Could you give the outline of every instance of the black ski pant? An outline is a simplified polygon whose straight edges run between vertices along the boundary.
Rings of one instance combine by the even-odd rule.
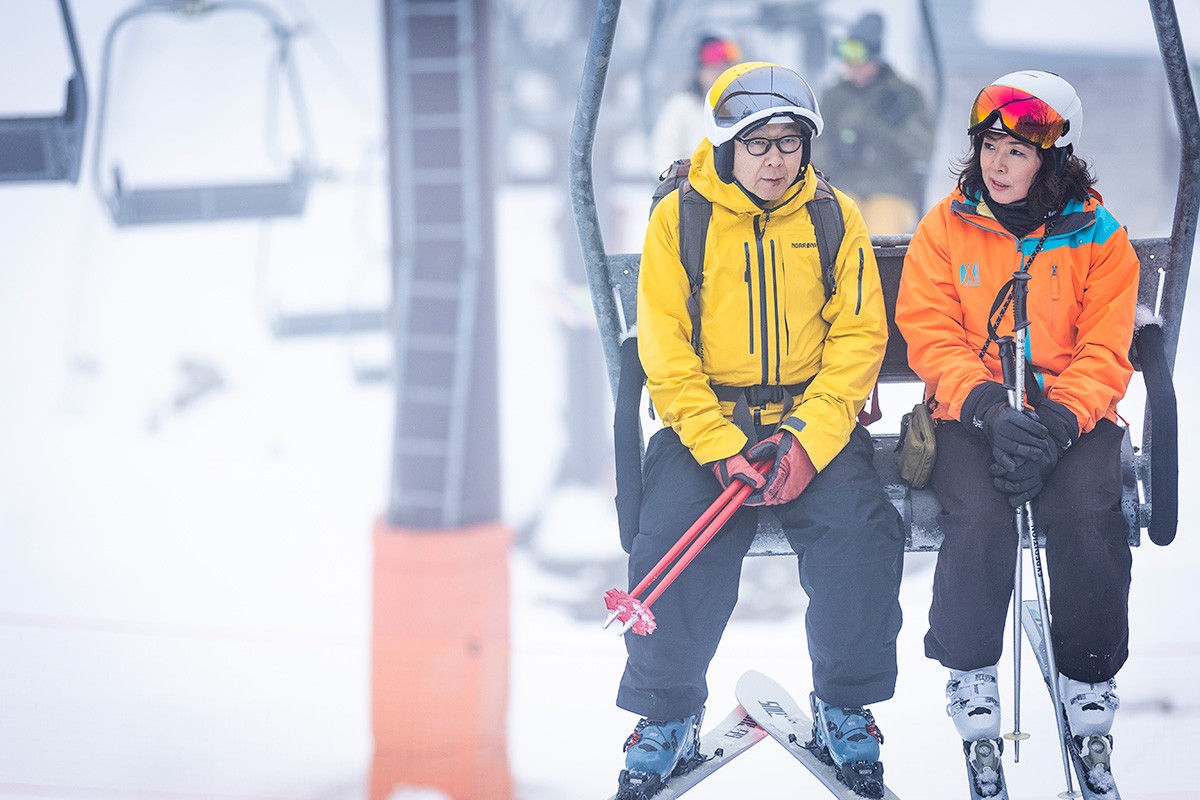
[[[1132,560],[1128,540],[1128,523],[1121,509],[1122,486],[1120,452],[1124,430],[1109,420],[1101,420],[1092,431],[1081,436],[1063,456],[1033,504],[1035,526],[1046,538],[1044,565],[1050,594],[1051,638],[1059,671],[1073,679],[1091,682],[1105,681],[1115,675],[1128,656],[1128,604]],[[927,656],[949,668],[964,670],[994,665],[1000,660],[1012,593],[1018,540],[1012,508],[1005,495],[994,487],[988,469],[993,460],[990,446],[958,422],[945,422],[936,428],[937,457],[931,483],[943,510],[939,521],[944,537],[937,560],[925,647]],[[1034,597],[1028,576],[1024,586],[1026,597]]]
[[[836,706],[859,706],[891,698],[897,677],[896,640],[902,622],[898,595],[903,563],[904,538],[900,516],[888,500],[873,466],[873,447],[869,434],[859,425],[841,453],[817,475],[798,499],[774,508],[791,545],[799,555],[799,580],[809,599],[806,623],[814,689],[822,699]],[[707,699],[706,672],[737,601],[742,562],[756,533],[759,511],[743,506],[652,605],[658,628],[652,635],[625,634],[628,657],[617,698],[618,707],[652,719],[678,719],[698,711]],[[636,585],[722,492],[709,466],[699,465],[671,428],[664,428],[653,436],[647,449],[640,523],[629,560],[630,589]],[[746,654],[747,667],[753,666],[754,654]]]

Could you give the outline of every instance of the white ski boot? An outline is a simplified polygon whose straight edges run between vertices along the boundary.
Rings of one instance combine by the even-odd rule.
[[[1089,683],[1072,679],[1060,674],[1059,679],[1060,699],[1066,710],[1066,715],[1073,735],[1081,740],[1093,736],[1107,736],[1110,732],[1119,702],[1115,681],[1111,679],[1105,682]]]
[[[996,666],[991,666],[967,671],[951,670],[951,677],[946,686],[946,695],[948,699],[947,714],[951,717],[960,736],[966,742],[973,742],[982,739],[997,739],[1000,735],[1001,720]]]

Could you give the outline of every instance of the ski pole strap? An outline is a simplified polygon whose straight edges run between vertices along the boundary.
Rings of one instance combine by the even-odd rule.
[[[802,383],[789,385],[772,385],[764,384],[742,387],[735,387],[712,383],[711,387],[719,401],[734,403],[733,422],[748,437],[748,445],[758,444],[759,439],[756,427],[760,424],[762,407],[774,403],[782,403],[784,407],[781,413],[780,419],[786,419],[794,405],[794,398],[801,395],[811,383],[811,379]]]
[[[1016,386],[1015,361],[1015,342],[1012,336],[1003,336],[997,338],[1004,385],[1006,389],[1015,390]],[[1042,399],[1043,391],[1037,374],[1030,360],[1026,358],[1024,362],[1025,381],[1024,385],[1025,393],[1025,402],[1031,406],[1035,406]]]
[[[1010,280],[1003,285],[997,295],[990,312],[988,325],[989,335],[979,353],[979,359],[983,360],[988,348],[999,336],[998,327],[1013,300],[1014,280]],[[1057,219],[1050,219],[1045,224],[1044,231],[1031,254],[1022,266],[1020,272],[1028,275],[1034,260],[1041,251]],[[1022,307],[1022,315],[1027,326],[1028,320]],[[1014,330],[1018,329],[1014,319]]]

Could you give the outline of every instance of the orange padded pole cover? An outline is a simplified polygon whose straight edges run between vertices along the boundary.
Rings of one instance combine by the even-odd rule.
[[[375,526],[372,607],[372,726],[374,743],[369,800],[385,800],[400,786],[437,788],[456,800],[511,800],[513,793],[506,746],[507,705],[509,678],[509,603],[508,564],[512,533],[496,523],[455,530],[414,530],[391,527],[381,520]]]

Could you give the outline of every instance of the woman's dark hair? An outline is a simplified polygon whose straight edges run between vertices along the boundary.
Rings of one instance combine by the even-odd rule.
[[[1067,201],[1073,199],[1081,201],[1086,200],[1090,188],[1097,183],[1088,163],[1072,153],[1063,157],[1047,151],[1040,151],[1041,161],[1026,200],[1031,211],[1039,217],[1061,210]],[[982,194],[984,186],[980,163],[980,153],[984,137],[991,132],[985,131],[973,137],[971,150],[957,163],[958,169],[956,173],[958,187],[969,197]]]

